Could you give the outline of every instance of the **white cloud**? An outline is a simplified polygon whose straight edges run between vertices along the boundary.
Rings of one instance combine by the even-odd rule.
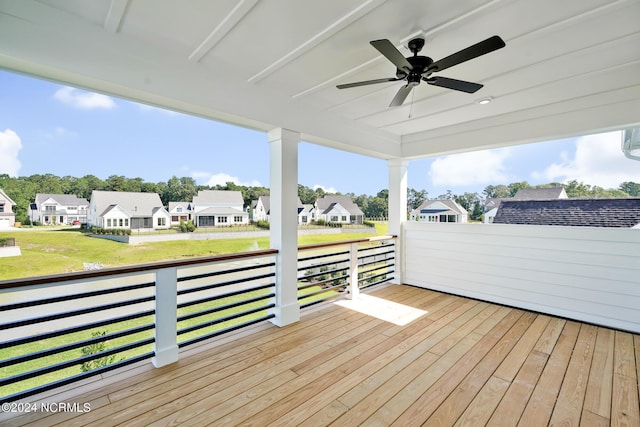
[[[208,172],[193,172],[192,177],[198,182],[205,185],[212,186],[220,185],[224,185],[228,182],[232,182],[237,185],[250,186],[262,186],[261,182],[254,180],[247,182],[242,182],[238,177],[232,176],[226,173],[212,174]]]
[[[621,150],[621,135],[619,131],[581,137],[576,140],[576,149],[573,158],[569,153],[563,152],[560,163],[551,164],[544,171],[535,173],[534,177],[543,177],[549,181],[560,181],[564,182],[574,180],[590,185],[595,185],[605,188],[617,188],[620,183],[627,181],[640,182],[640,163],[626,158]]]
[[[335,188],[331,187],[327,187],[317,184],[312,187],[314,191],[315,190],[319,188],[323,190],[326,193],[333,194],[338,192]]]
[[[21,139],[12,129],[6,129],[4,132],[0,131],[0,173],[4,173],[14,177],[18,176],[18,172],[21,166],[21,163],[18,159],[18,154],[22,147]]]
[[[428,174],[431,179],[434,186],[460,186],[476,184],[488,184],[498,182],[507,182],[509,178],[506,172],[505,160],[511,156],[511,148],[495,149],[456,154],[437,158],[431,164]]]
[[[70,87],[62,87],[54,93],[54,98],[65,104],[82,109],[90,109],[101,108],[110,109],[116,106],[115,101],[110,97],[105,95],[83,91]]]

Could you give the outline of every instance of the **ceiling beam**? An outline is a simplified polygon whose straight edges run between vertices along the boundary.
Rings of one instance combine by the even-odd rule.
[[[189,55],[188,59],[193,62],[198,62],[220,42],[225,36],[253,7],[259,0],[240,0],[236,5],[224,18],[220,23],[198,47]]]
[[[117,33],[120,28],[120,24],[127,8],[129,0],[112,0],[110,6],[107,16],[104,23],[104,28],[108,31],[113,33]]]
[[[253,76],[247,80],[251,83],[256,83],[265,78],[280,68],[294,60],[301,55],[367,14],[382,4],[385,0],[367,0],[359,6],[354,9],[317,34]]]

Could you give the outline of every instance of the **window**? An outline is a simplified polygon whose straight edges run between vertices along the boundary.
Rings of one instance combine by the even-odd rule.
[[[76,210],[79,209],[75,206],[70,206],[66,209],[71,210]]]
[[[119,220],[119,226],[122,227],[123,225],[123,220],[121,217]]]
[[[55,212],[56,208],[55,206],[45,206],[45,212]]]
[[[347,217],[348,216],[344,215],[341,217],[341,221],[343,222],[346,222],[347,221]]]
[[[111,223],[112,223],[111,219],[107,219],[107,227],[111,227]]]
[[[126,218],[124,219],[125,227],[128,227],[129,225],[129,220],[130,219]]]
[[[0,203],[0,212],[5,212],[5,203]]]
[[[307,223],[308,221],[308,217],[306,216],[302,216],[301,218],[301,222],[303,223]]]
[[[217,222],[220,223],[227,223],[228,218],[226,217],[217,217]]]
[[[158,217],[157,220],[157,225],[160,226],[165,226],[166,224],[166,218],[162,217]]]
[[[181,213],[183,211],[182,207],[177,207],[176,210],[176,212]]]
[[[339,221],[338,220],[338,216],[331,216],[331,217],[330,221],[335,222]]]
[[[171,217],[171,221],[174,222],[178,222],[179,220],[177,215],[175,215]]]
[[[234,216],[234,222],[237,223],[242,223],[243,220],[242,216]]]

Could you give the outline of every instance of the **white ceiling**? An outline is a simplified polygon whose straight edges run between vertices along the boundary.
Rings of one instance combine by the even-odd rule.
[[[104,93],[266,131],[279,126],[300,132],[303,140],[381,158],[413,158],[588,134],[640,124],[640,0],[321,0],[39,0],[0,0],[0,67]],[[443,71],[442,76],[485,84],[484,88],[472,95],[421,83],[400,107],[387,107],[402,83],[396,82],[338,90],[336,84],[394,76],[396,68],[368,43],[372,40],[387,38],[407,57],[411,53],[402,45],[421,31],[427,39],[421,54],[437,60],[496,34],[504,39],[507,47]],[[494,102],[480,106],[474,101],[490,95]]]

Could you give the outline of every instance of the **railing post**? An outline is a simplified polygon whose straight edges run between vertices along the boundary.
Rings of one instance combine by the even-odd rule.
[[[161,367],[177,361],[178,357],[177,332],[177,269],[174,267],[161,269],[156,271],[156,283],[155,287],[156,291],[155,310],[155,340],[154,349],[155,355],[152,359],[152,362],[155,367]]]
[[[353,300],[358,298],[359,294],[358,267],[358,243],[353,243],[349,245],[350,249],[349,272],[349,293],[348,297]]]

